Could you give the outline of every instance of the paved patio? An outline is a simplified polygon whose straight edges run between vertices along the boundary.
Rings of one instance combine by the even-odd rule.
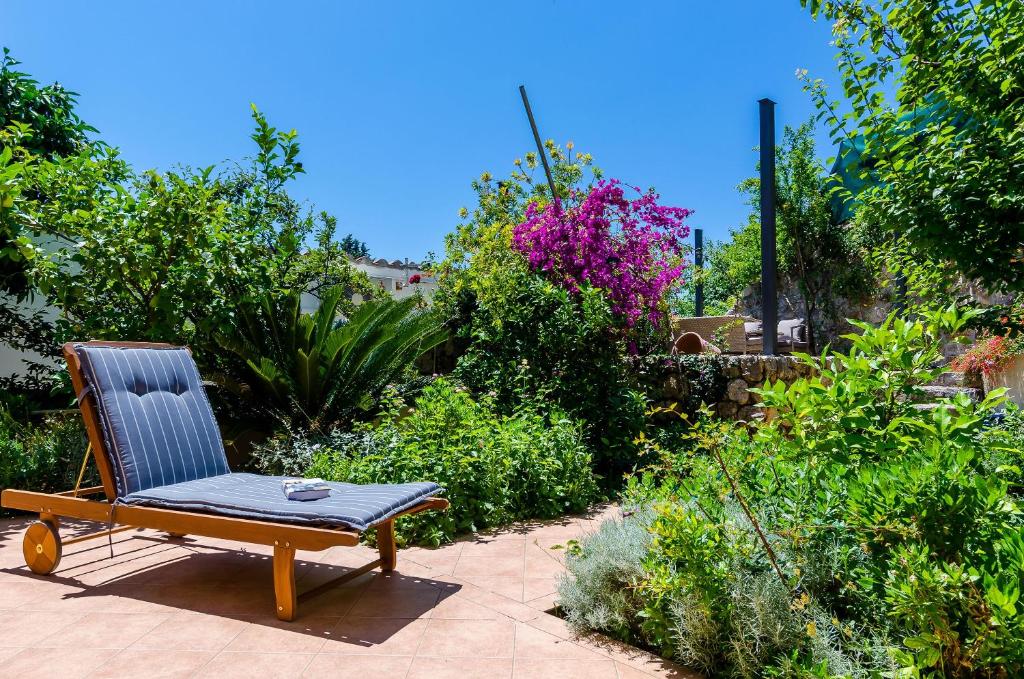
[[[114,559],[104,538],[68,546],[58,571],[47,577],[34,576],[24,565],[20,540],[28,519],[0,521],[0,675],[69,678],[74,677],[356,677],[371,676],[419,678],[582,677],[589,679],[630,679],[648,677],[697,677],[651,655],[598,636],[576,638],[562,620],[547,613],[554,603],[557,575],[563,571],[564,549],[551,549],[594,529],[615,507],[605,507],[591,515],[483,533],[438,549],[401,549],[396,573],[369,573],[300,605],[297,621],[282,624],[273,616],[271,549],[206,538],[171,539],[153,531],[135,530],[114,535]],[[296,572],[301,592],[377,557],[375,550],[361,547],[297,553]],[[80,523],[62,526],[63,539],[98,528]]]

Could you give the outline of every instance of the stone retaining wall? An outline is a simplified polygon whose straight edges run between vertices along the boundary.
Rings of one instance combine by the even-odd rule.
[[[720,417],[745,421],[750,420],[757,411],[756,404],[760,402],[760,396],[748,390],[752,388],[760,388],[768,381],[774,382],[781,381],[788,385],[800,378],[810,375],[813,371],[812,367],[791,356],[746,355],[727,357],[724,369],[728,379],[724,396],[715,407]]]
[[[762,387],[766,381],[776,382],[780,380],[789,385],[813,372],[811,367],[790,356],[741,355],[737,356],[718,356],[703,358],[698,367],[666,362],[660,373],[651,377],[661,382],[649,391],[658,406],[666,407],[676,402],[686,410],[692,410],[701,401],[712,400],[711,407],[721,418],[748,421],[757,414],[760,397],[749,389]],[[713,371],[717,375],[707,375],[707,371]]]

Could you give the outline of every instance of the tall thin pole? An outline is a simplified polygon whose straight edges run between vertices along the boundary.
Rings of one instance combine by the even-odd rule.
[[[559,203],[552,175],[541,139],[527,94],[526,90],[524,85],[520,85],[519,89],[532,131],[540,158],[544,169],[555,207],[556,213],[559,209]]]
[[[697,269],[702,272],[704,260],[703,241],[703,229],[697,228],[694,232],[694,262]],[[701,272],[698,276],[695,288],[695,317],[701,317],[704,315],[704,293],[703,276]]]
[[[767,98],[759,100],[760,136],[760,201],[762,269],[761,276],[762,298],[762,330],[763,354],[774,356],[777,352],[777,299],[776,280],[777,270],[776,247],[776,214],[775,129],[774,102]]]

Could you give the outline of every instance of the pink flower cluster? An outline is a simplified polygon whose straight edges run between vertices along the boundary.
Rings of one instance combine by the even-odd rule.
[[[604,290],[614,310],[630,328],[645,315],[655,324],[662,320],[659,305],[669,288],[680,279],[686,265],[683,259],[683,243],[690,230],[683,222],[691,213],[688,209],[658,205],[658,194],[636,190],[640,196],[630,201],[618,180],[600,181],[585,195],[574,193],[568,205],[549,204],[540,210],[534,203],[528,207],[525,221],[514,228],[513,245],[527,257],[530,267],[573,293],[588,285]]]

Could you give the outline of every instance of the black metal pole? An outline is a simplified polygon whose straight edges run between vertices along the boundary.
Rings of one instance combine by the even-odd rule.
[[[519,89],[526,111],[538,151],[545,173],[555,207],[556,213],[559,209],[559,202],[552,175],[541,139],[524,85],[520,85]]]
[[[699,271],[697,281],[695,288],[695,317],[702,317],[704,314],[704,294],[703,277],[702,273],[704,260],[703,243],[703,230],[699,228],[694,231],[695,244],[694,249],[694,260],[695,266]]]
[[[759,100],[760,136],[760,200],[762,268],[761,277],[762,299],[762,330],[763,354],[774,356],[777,352],[777,293],[776,286],[777,274],[776,241],[775,127],[774,112],[775,102],[767,98]]]

